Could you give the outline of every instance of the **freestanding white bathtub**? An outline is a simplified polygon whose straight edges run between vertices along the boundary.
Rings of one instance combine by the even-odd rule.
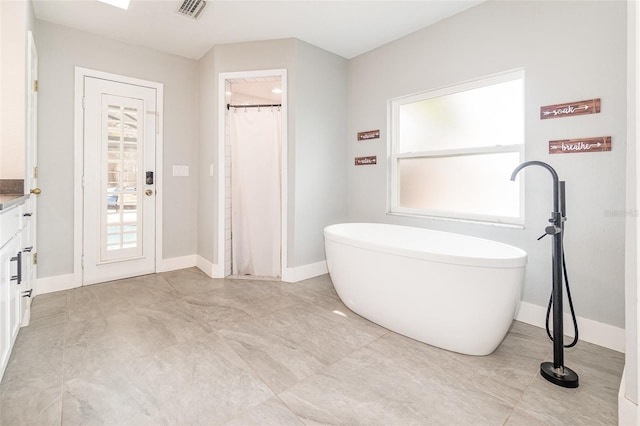
[[[393,331],[434,346],[468,355],[488,355],[496,349],[507,333],[519,304],[527,254],[519,248],[488,240],[445,232],[394,225],[365,223],[348,223],[328,226],[324,230],[327,261],[331,279],[340,298],[354,312]]]

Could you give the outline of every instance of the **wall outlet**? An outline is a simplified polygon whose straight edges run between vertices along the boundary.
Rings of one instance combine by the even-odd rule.
[[[185,165],[173,165],[173,176],[185,176],[183,177],[189,176],[189,166]]]

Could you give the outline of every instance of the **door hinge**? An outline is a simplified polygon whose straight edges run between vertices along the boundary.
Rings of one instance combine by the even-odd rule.
[[[36,166],[34,167],[33,168],[33,178],[36,179],[38,178],[38,167]]]
[[[34,253],[32,257],[33,257],[33,264],[36,265],[38,264],[38,254],[36,253]]]
[[[34,92],[38,92],[39,85],[38,80],[34,80],[33,85],[33,90]]]

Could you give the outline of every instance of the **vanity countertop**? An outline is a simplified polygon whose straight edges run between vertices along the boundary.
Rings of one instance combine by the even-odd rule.
[[[30,197],[30,194],[0,194],[0,211],[4,210],[16,204],[18,204],[26,200]]]

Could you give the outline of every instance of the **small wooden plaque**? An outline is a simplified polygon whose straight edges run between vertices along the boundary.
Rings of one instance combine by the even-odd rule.
[[[601,137],[563,140],[549,141],[549,154],[560,154],[584,152],[598,152],[611,151],[611,136]]]
[[[364,157],[356,157],[355,160],[355,164],[356,166],[363,165],[373,165],[377,164],[377,157],[375,156],[368,156]]]
[[[360,141],[367,140],[376,139],[380,138],[380,130],[371,130],[369,131],[359,132],[357,135],[357,140]]]
[[[540,119],[558,118],[562,117],[582,115],[589,114],[600,113],[600,108],[601,100],[599,99],[594,99],[546,106],[542,106],[540,109]]]

